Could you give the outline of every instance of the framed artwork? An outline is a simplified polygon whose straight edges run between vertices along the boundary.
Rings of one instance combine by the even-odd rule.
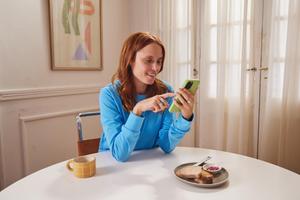
[[[101,4],[101,0],[49,0],[50,24],[51,30],[50,34],[51,48],[51,66],[52,70],[102,70],[102,43]]]

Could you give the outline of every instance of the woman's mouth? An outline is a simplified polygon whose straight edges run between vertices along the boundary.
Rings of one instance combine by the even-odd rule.
[[[147,73],[146,75],[152,78],[155,78],[156,76],[156,74],[154,73]]]

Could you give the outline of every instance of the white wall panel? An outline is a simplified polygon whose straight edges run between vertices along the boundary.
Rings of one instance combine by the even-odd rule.
[[[1,118],[0,125],[2,131],[1,135],[2,167],[2,177],[3,185],[6,186],[10,184],[24,176],[50,165],[67,159],[76,156],[76,146],[77,134],[75,120],[75,116],[80,112],[98,110],[98,93],[100,87],[92,93],[82,94],[80,90],[75,90],[74,87],[68,91],[65,87],[65,93],[72,93],[72,95],[51,96],[51,91],[49,93],[51,97],[43,97],[44,92],[41,88],[39,93],[35,93],[35,98],[27,98],[32,96],[32,91],[28,90],[20,92],[25,99],[9,100],[0,102],[2,107],[0,114]],[[99,126],[99,118],[93,120],[89,125],[89,131],[90,137],[99,137],[101,133]],[[53,90],[52,94],[56,94]],[[15,96],[19,96],[15,92]]]

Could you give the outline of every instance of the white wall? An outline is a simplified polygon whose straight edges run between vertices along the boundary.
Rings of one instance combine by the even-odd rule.
[[[74,117],[78,112],[98,109],[98,92],[100,88],[109,82],[112,75],[116,68],[122,43],[129,33],[128,11],[127,0],[102,0],[103,54],[103,71],[51,71],[50,43],[49,36],[50,31],[49,20],[48,0],[29,0],[23,1],[11,0],[9,1],[0,1],[0,188],[5,187],[24,176],[53,163],[75,156],[76,152],[76,132],[74,122]],[[95,134],[99,134],[96,130]]]
[[[154,9],[152,13],[149,13],[149,5],[150,7],[152,2],[153,4],[153,0],[128,0],[129,4],[129,8],[130,8],[132,12],[129,12],[129,22],[130,20],[129,26],[130,32],[147,31],[152,32],[151,20],[153,19],[153,14],[157,12],[154,11]]]
[[[0,15],[1,32],[0,42],[1,46],[0,51],[1,60],[0,77],[0,89],[9,89],[30,88],[56,86],[61,86],[83,84],[94,84],[100,81],[108,81],[118,62],[118,55],[123,41],[128,34],[127,9],[127,1],[117,0],[103,1],[103,60],[104,70],[100,72],[98,71],[50,71],[50,47],[49,34],[50,32],[49,21],[48,0],[28,0],[24,1],[12,0],[10,1],[0,1],[0,6],[1,10]]]

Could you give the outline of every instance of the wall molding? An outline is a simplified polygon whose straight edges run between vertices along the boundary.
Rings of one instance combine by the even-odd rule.
[[[77,109],[61,111],[57,112],[52,112],[40,114],[24,116],[19,116],[20,127],[21,139],[21,147],[23,154],[22,158],[23,168],[23,176],[29,175],[30,171],[29,166],[29,162],[28,157],[29,159],[28,150],[28,142],[27,138],[28,132],[27,133],[26,123],[29,122],[35,121],[42,120],[59,117],[67,116],[71,115],[75,115],[81,112],[85,112],[96,111],[99,109],[98,106],[94,106],[96,107],[90,107]]]
[[[9,101],[21,100],[28,99],[42,98],[60,96],[77,95],[81,94],[98,93],[99,91],[104,85],[100,84],[95,84],[91,85],[72,86],[54,87],[48,87],[34,88],[16,89],[4,90],[0,90],[0,102]]]

